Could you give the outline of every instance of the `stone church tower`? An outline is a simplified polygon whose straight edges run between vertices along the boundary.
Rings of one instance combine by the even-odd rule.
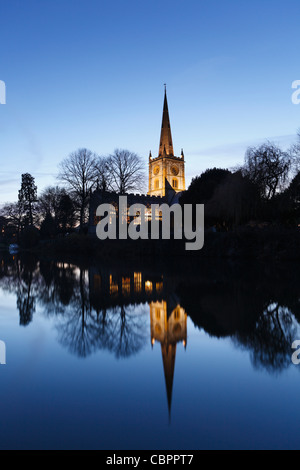
[[[183,150],[181,152],[181,156],[179,157],[174,156],[174,154],[172,138],[167,99],[166,88],[165,86],[165,91],[163,112],[161,133],[158,157],[152,158],[151,151],[149,157],[149,188],[148,195],[166,197],[169,190],[177,193],[185,190],[185,166]]]

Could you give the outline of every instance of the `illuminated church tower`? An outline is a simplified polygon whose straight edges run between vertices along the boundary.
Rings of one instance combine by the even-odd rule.
[[[163,112],[161,133],[158,157],[152,158],[151,151],[149,157],[149,189],[148,194],[152,196],[160,196],[162,197],[167,195],[168,190],[172,190],[176,192],[181,192],[185,190],[185,166],[183,150],[181,152],[181,157],[174,156],[174,154],[172,138],[167,99],[166,88],[165,86],[165,91]]]

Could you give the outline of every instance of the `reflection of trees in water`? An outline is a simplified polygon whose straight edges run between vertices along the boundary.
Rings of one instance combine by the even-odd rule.
[[[35,311],[35,297],[31,295],[32,277],[32,272],[30,272],[29,277],[28,284],[24,285],[24,283],[20,283],[17,294],[17,307],[19,311],[20,321],[20,325],[27,326],[32,320],[33,314]]]
[[[190,272],[184,270],[181,278],[177,272],[176,283],[164,274],[164,282],[169,284],[169,298],[174,292],[178,295],[180,304],[191,318],[196,326],[213,336],[222,337],[231,337],[236,347],[248,350],[254,367],[263,368],[271,372],[284,370],[291,365],[291,344],[296,339],[300,339],[300,300],[298,280],[300,274],[294,267],[277,270],[256,268],[253,273],[247,264],[246,269],[231,271],[227,266],[225,270],[213,270],[211,265],[206,271],[202,266],[203,275],[187,276]],[[41,306],[45,315],[55,317],[59,342],[75,354],[83,358],[100,349],[110,351],[117,357],[127,357],[138,352],[146,342],[148,334],[146,316],[149,312],[132,305],[121,305],[104,308],[103,302],[93,309],[90,299],[87,270],[72,264],[43,261],[38,262],[31,256],[27,258],[22,256],[2,261],[0,271],[0,288],[16,295],[21,325],[28,325],[32,320],[37,305]],[[106,306],[110,304],[107,297],[103,299]]]
[[[100,320],[103,330],[103,336],[102,347],[114,353],[117,358],[130,356],[137,353],[144,345],[147,337],[146,328],[146,312],[137,312],[136,306],[121,306],[105,311],[105,326],[103,329],[103,314]]]
[[[81,357],[85,357],[99,349],[106,349],[115,354],[116,357],[127,357],[138,352],[144,345],[147,337],[145,312],[138,312],[135,306],[121,306],[97,312],[91,307],[89,288],[87,280],[87,271],[71,264],[43,261],[39,263],[31,258],[19,258],[4,264],[5,270],[0,273],[0,288],[16,295],[21,325],[27,325],[32,321],[37,303],[42,306],[46,315],[56,317],[58,336],[59,342],[69,349],[69,351]]]
[[[40,268],[41,278],[42,280],[39,292],[39,301],[43,306],[47,315],[57,314],[63,314],[65,309],[70,303],[72,298],[78,287],[78,280],[76,276],[78,269],[75,265],[64,263],[61,267],[58,263],[50,262],[40,262]]]
[[[70,352],[80,357],[86,357],[95,351],[97,348],[99,340],[98,328],[94,321],[92,313],[88,310],[83,310],[80,304],[76,305],[76,302],[72,302],[72,304],[60,318],[56,326],[58,333],[58,340],[63,346],[67,347]]]
[[[17,301],[16,302],[17,308],[19,312],[20,325],[27,326],[32,320],[36,307],[36,300],[38,295],[39,277],[40,279],[37,260],[32,257],[24,257],[23,259],[15,258],[12,263],[5,263],[5,275],[1,277],[0,284],[2,289],[10,293],[15,293]]]
[[[291,346],[293,342],[299,336],[299,324],[294,316],[288,308],[280,306],[277,302],[269,305],[258,319],[254,329],[245,336],[238,334],[232,339],[239,347],[243,346],[250,351],[251,361],[254,367],[258,369],[264,368],[270,372],[280,372],[287,368],[291,365],[291,355],[292,353]]]
[[[127,357],[136,353],[143,347],[147,336],[145,330],[145,315],[136,312],[136,307],[132,306],[126,307],[122,306],[107,310],[97,313],[89,307],[85,308],[83,303],[77,303],[72,302],[72,308],[69,308],[61,318],[57,326],[59,342],[65,346],[73,353],[81,357],[85,357],[99,349],[105,349],[113,353],[118,358],[123,357]]]
[[[58,337],[59,342],[68,348],[70,352],[84,358],[99,349],[106,349],[114,353],[116,357],[127,357],[139,351],[145,342],[146,337],[145,328],[145,317],[139,313],[136,313],[136,308],[132,306],[127,307],[121,306],[117,308],[98,312],[92,309],[89,298],[89,288],[87,280],[86,271],[82,269],[79,270],[79,276],[74,276],[74,269],[69,271],[63,270],[63,274],[60,269],[54,277],[50,285],[48,280],[48,291],[50,295],[41,295],[40,299],[45,305],[47,314],[60,314],[57,325]],[[68,287],[66,292],[63,286]],[[67,297],[68,301],[66,306]]]
[[[267,266],[265,271],[259,264],[252,269],[247,265],[239,270],[232,270],[226,269],[224,273],[220,270],[214,272],[213,280],[203,277],[201,282],[187,283],[179,285],[179,292],[181,299],[181,303],[196,326],[213,336],[222,337],[231,337],[236,347],[244,349],[249,352],[253,366],[258,369],[264,369],[271,373],[280,372],[292,365],[291,358],[292,352],[291,345],[295,339],[300,339],[300,307],[299,282],[300,272],[293,267],[283,266],[273,270],[271,266]]]
[[[80,270],[79,279],[73,279],[73,293],[68,304],[67,308],[63,308],[62,314],[59,319],[57,327],[59,338],[59,342],[68,348],[72,353],[81,357],[85,357],[92,353],[96,347],[97,341],[97,332],[95,328],[91,308],[89,301],[88,288],[87,284],[84,279],[85,271]]]

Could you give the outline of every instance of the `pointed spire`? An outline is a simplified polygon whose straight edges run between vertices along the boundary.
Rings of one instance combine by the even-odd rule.
[[[150,161],[152,158],[152,154],[150,149],[149,158]]]
[[[164,148],[167,156],[174,156],[173,144],[172,139],[170,123],[168,107],[167,99],[166,86],[165,84],[165,90],[164,101],[162,121],[161,135],[160,142],[159,152],[159,156],[162,156],[164,153]]]

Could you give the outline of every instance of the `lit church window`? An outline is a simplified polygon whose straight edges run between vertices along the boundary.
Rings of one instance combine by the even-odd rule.
[[[156,285],[156,292],[159,293],[163,290],[163,282],[157,282]]]
[[[174,319],[177,320],[178,320],[180,316],[180,312],[179,309],[176,309],[174,312]]]
[[[179,188],[178,187],[178,183],[177,179],[173,179],[172,182],[172,187],[175,189]]]
[[[133,222],[134,220],[134,225],[141,225],[141,213],[140,211],[136,211],[136,215],[134,217]]]
[[[146,293],[150,293],[152,292],[152,288],[153,286],[151,281],[146,281],[145,284],[145,289]]]
[[[122,293],[123,295],[127,295],[130,294],[130,278],[128,277],[129,278],[122,277]]]
[[[114,282],[112,275],[110,275],[110,294],[117,294],[118,292],[118,286],[117,282]]]
[[[135,292],[139,292],[141,291],[142,283],[142,274],[140,273],[136,273],[135,271],[134,276],[134,288]]]

